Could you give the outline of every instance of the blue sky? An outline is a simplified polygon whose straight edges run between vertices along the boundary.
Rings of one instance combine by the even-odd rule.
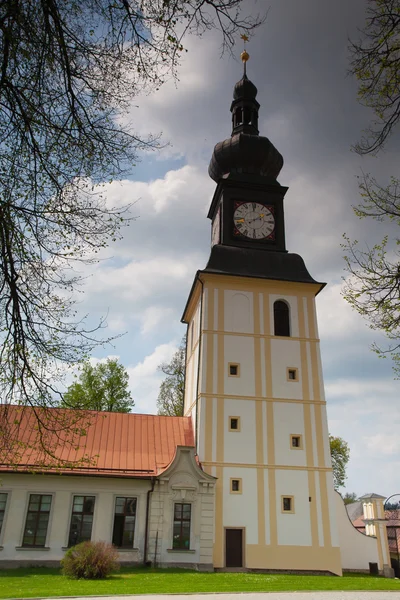
[[[261,134],[268,136],[286,160],[278,181],[290,187],[285,199],[287,249],[302,255],[313,278],[328,284],[317,301],[330,433],[343,437],[351,447],[347,489],[358,493],[375,492],[386,496],[400,491],[400,439],[399,382],[394,380],[389,361],[380,360],[368,349],[378,335],[344,302],[341,293],[344,264],[340,247],[343,232],[370,245],[387,231],[386,225],[356,219],[351,207],[359,201],[356,175],[371,171],[383,184],[400,162],[395,137],[378,158],[361,158],[350,150],[371,118],[371,112],[357,103],[357,84],[348,74],[348,41],[364,23],[365,0],[301,0],[248,1],[247,6],[252,12],[269,6],[268,19],[249,44],[248,75],[258,88]],[[156,412],[156,401],[161,377],[156,366],[170,359],[185,331],[180,319],[196,270],[205,266],[210,248],[210,222],[205,218],[215,186],[206,172],[214,145],[230,135],[230,105],[234,83],[241,77],[241,62],[231,56],[220,56],[220,40],[216,32],[199,39],[188,38],[179,82],[168,81],[156,94],[133,99],[129,118],[139,134],[160,133],[168,146],[159,152],[143,155],[126,180],[106,186],[107,202],[118,204],[134,203],[131,214],[137,218],[123,232],[123,239],[107,249],[92,271],[79,297],[80,309],[92,319],[107,315],[107,335],[125,334],[93,357],[118,356],[128,370],[136,412]],[[234,52],[238,58],[242,48],[240,39]]]

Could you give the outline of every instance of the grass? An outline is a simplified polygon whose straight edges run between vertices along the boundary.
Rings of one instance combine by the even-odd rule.
[[[145,594],[172,593],[233,592],[321,591],[338,590],[372,591],[377,590],[400,590],[400,581],[359,574],[347,574],[342,577],[331,576],[242,573],[203,573],[179,569],[165,569],[123,568],[120,572],[104,580],[69,580],[61,574],[59,569],[39,568],[19,568],[15,569],[0,570],[0,598],[23,598],[86,595]]]

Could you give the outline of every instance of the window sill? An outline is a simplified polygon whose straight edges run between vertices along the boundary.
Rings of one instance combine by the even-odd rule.
[[[137,552],[140,550],[137,548],[124,548],[116,547],[117,551],[120,552]]]
[[[185,549],[181,548],[183,549],[167,549],[167,552],[170,553],[180,553],[193,554],[197,551],[196,550],[190,549]]]
[[[30,547],[26,546],[21,546],[23,547],[15,547],[16,550],[21,551],[48,551],[52,548],[48,547],[44,547],[34,546]]]

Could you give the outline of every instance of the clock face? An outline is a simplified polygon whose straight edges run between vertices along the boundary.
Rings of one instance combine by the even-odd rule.
[[[235,206],[233,219],[234,223],[234,234],[243,236],[249,239],[258,240],[271,239],[275,239],[275,219],[273,213],[274,206],[268,206],[255,202],[235,202]]]
[[[220,212],[219,209],[215,216],[212,225],[211,242],[211,246],[213,246],[218,243],[219,243],[220,239]]]

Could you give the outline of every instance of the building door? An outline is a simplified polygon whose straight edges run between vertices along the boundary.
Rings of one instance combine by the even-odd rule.
[[[226,567],[243,567],[243,529],[226,529],[225,551],[226,563]]]

